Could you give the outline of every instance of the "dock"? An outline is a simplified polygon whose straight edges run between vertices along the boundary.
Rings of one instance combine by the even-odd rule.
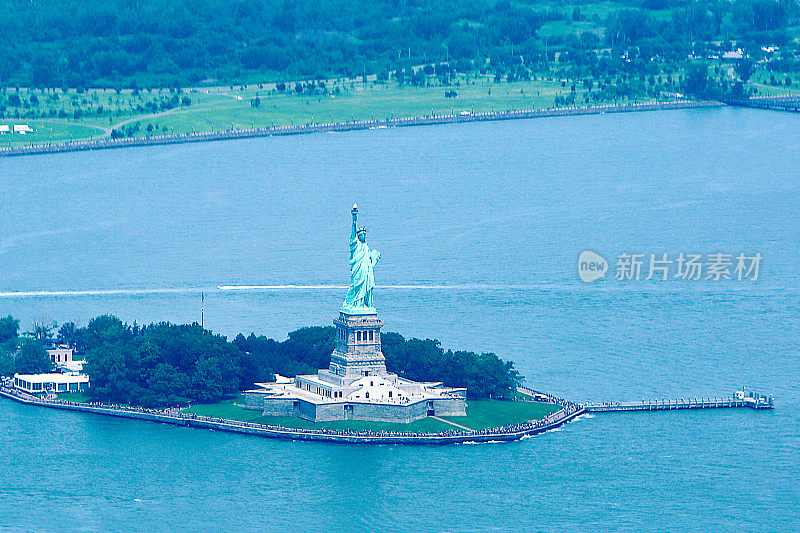
[[[724,103],[732,106],[743,107],[790,112],[796,113],[800,112],[800,96],[796,95],[788,95],[786,96],[763,96],[747,98],[731,99],[724,100]]]
[[[731,397],[725,398],[710,397],[667,399],[647,399],[639,401],[592,403],[581,404],[586,412],[649,411],[688,409],[748,408],[755,409],[774,409],[774,399],[770,396],[766,396],[753,392],[737,391]]]

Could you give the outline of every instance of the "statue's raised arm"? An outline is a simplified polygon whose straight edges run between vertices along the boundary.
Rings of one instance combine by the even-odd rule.
[[[357,221],[358,209],[357,204],[354,203],[352,210],[351,208],[352,220],[352,224],[350,240],[351,242],[356,239],[357,227]]]
[[[371,251],[366,242],[366,228],[357,228],[358,207],[355,203],[351,211],[352,223],[350,241],[350,274],[351,280],[347,295],[342,306],[342,312],[361,314],[376,313],[373,305],[372,292],[375,284],[373,268],[381,256],[378,251]]]

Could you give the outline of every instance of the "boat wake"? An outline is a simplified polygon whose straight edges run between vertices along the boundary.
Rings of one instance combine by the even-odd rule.
[[[0,291],[0,298],[12,299],[17,298],[77,297],[96,296],[141,295],[164,294],[187,294],[203,292],[204,289],[196,288],[151,288],[149,289],[110,289],[88,290],[59,290],[55,291],[51,290],[25,291]]]
[[[308,291],[339,291],[348,289],[348,285],[334,284],[273,284],[271,285],[220,285],[209,287],[174,287],[126,289],[44,290],[20,291],[0,291],[0,299],[35,298],[86,297],[105,296],[134,296],[168,294],[219,294],[241,292]],[[452,285],[438,284],[393,284],[375,286],[380,290],[395,291],[415,290],[458,291],[503,290],[510,286],[483,284],[456,284]]]

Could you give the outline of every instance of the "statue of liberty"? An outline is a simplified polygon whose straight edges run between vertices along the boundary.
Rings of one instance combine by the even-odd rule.
[[[366,242],[366,228],[357,228],[357,221],[358,209],[355,203],[351,211],[352,217],[352,226],[349,244],[350,250],[350,285],[344,302],[341,309],[343,312],[359,314],[370,314],[376,312],[373,302],[373,290],[375,286],[373,268],[380,258],[380,253],[370,249]]]

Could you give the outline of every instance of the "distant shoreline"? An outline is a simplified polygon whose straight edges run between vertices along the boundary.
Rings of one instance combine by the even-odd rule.
[[[721,107],[726,104],[713,101],[673,100],[666,102],[640,103],[532,110],[510,111],[501,111],[416,117],[330,123],[220,131],[216,132],[163,135],[141,138],[127,138],[78,141],[6,148],[0,148],[0,157],[7,157],[122,148],[137,146],[148,146],[276,136],[300,135],[314,133],[356,131],[361,130],[473,122],[492,121],[568,116],[593,115],[607,113],[621,113],[679,109]]]

